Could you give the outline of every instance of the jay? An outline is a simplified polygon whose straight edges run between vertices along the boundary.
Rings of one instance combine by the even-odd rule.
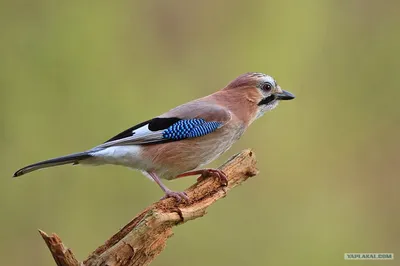
[[[86,151],[47,160],[26,166],[15,172],[14,178],[39,169],[67,164],[98,165],[110,164],[123,166],[139,170],[146,176],[155,181],[165,193],[165,197],[172,197],[178,200],[189,200],[185,192],[176,192],[169,189],[162,183],[161,179],[171,180],[180,177],[199,174],[203,177],[213,176],[217,178],[226,186],[227,178],[222,171],[215,169],[198,169],[213,161],[232,146],[241,136],[252,122],[277,106],[280,101],[294,99],[294,95],[282,89],[272,77],[261,73],[250,72],[238,77],[221,90],[202,98],[194,100],[174,108],[159,116],[134,126],[113,137],[104,143]]]

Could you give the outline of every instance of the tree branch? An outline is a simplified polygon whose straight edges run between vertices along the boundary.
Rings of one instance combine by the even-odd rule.
[[[59,237],[55,234],[49,236],[42,231],[39,231],[51,252],[58,266],[126,266],[147,265],[151,263],[154,259],[165,247],[167,239],[173,235],[172,227],[200,217],[206,214],[206,209],[216,201],[224,197],[233,188],[245,181],[250,177],[255,176],[258,172],[255,166],[256,162],[255,156],[251,150],[244,150],[227,161],[227,162],[219,168],[224,171],[228,177],[228,184],[225,188],[215,179],[209,178],[197,182],[185,191],[190,199],[190,203],[181,203],[177,204],[175,199],[170,198],[158,201],[145,209],[119,231],[98,248],[83,262],[78,262],[71,250],[65,247]]]

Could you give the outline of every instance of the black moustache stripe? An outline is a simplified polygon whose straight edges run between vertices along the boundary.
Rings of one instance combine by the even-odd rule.
[[[271,95],[261,100],[258,104],[259,106],[262,105],[266,105],[270,103],[276,99],[275,95]]]

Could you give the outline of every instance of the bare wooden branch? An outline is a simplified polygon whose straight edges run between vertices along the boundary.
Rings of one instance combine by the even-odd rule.
[[[177,204],[176,200],[171,198],[158,201],[145,209],[119,231],[98,248],[83,262],[78,262],[71,251],[65,247],[58,236],[54,234],[49,237],[46,233],[39,231],[50,250],[58,266],[126,266],[149,265],[154,259],[165,247],[167,239],[173,235],[172,227],[200,217],[206,214],[206,209],[216,201],[226,196],[229,191],[249,178],[256,175],[258,171],[255,166],[256,162],[255,156],[251,150],[244,150],[227,161],[227,162],[219,168],[224,171],[228,177],[228,185],[224,187],[216,179],[208,178],[197,182],[185,191],[190,199],[190,203],[181,203]]]
[[[62,242],[60,238],[55,234],[52,234],[52,236],[48,236],[44,231],[39,230],[39,232],[50,250],[55,261],[57,265],[58,266],[78,266],[79,264],[78,260],[75,257],[71,250],[65,247]]]

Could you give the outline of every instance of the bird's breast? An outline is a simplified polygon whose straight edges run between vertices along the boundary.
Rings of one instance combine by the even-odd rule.
[[[143,149],[142,157],[151,162],[153,169],[149,170],[155,171],[161,178],[170,179],[174,179],[178,174],[198,168],[211,162],[217,158],[231,147],[235,141],[237,141],[243,133],[245,128],[244,126],[230,126],[225,126],[212,133],[201,137],[166,143],[144,146]]]

